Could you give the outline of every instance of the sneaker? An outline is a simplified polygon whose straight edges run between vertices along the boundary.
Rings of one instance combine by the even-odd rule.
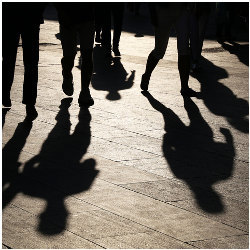
[[[26,105],[26,115],[28,120],[35,120],[37,118],[38,114],[34,105]]]
[[[73,78],[64,78],[63,81],[62,88],[64,93],[69,96],[72,96],[74,91],[73,82]]]
[[[119,57],[120,56],[121,56],[120,52],[118,47],[115,47],[111,50],[113,50],[115,56]]]
[[[90,93],[90,90],[88,89],[84,90],[83,89],[80,93],[78,100],[79,106],[82,107],[88,107],[94,105],[94,101]]]
[[[148,89],[149,82],[150,78],[148,77],[144,74],[143,74],[141,79],[141,83],[140,86],[143,91],[147,91]]]
[[[186,88],[188,89],[181,89],[181,91],[180,92],[183,97],[197,97],[198,93],[190,88]]]

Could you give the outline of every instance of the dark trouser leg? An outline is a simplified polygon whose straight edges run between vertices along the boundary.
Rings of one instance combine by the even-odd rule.
[[[82,64],[81,67],[81,86],[82,90],[90,88],[89,87],[92,75],[93,69],[93,49],[81,49]]]
[[[78,27],[79,34],[80,38],[80,45],[82,62],[81,67],[81,92],[79,96],[78,102],[80,107],[84,106],[88,107],[94,104],[94,101],[90,93],[89,87],[91,80],[93,69],[93,55],[94,33],[94,22],[85,22],[87,23],[80,24]]]
[[[181,83],[181,88],[184,89],[188,89],[189,72],[190,70],[190,56],[188,55],[179,55],[178,58],[178,67]]]
[[[63,52],[63,57],[61,61],[62,67],[62,73],[63,77],[67,79],[71,79],[73,78],[72,74],[72,70],[74,66],[74,62],[77,51],[76,52],[77,46],[77,35],[76,31],[74,27],[65,27],[62,25],[60,25],[60,31],[61,41]]]
[[[180,77],[181,85],[181,90],[183,94],[184,92],[182,91],[188,91],[189,89],[188,84],[190,68],[190,64],[189,45],[189,41],[190,27],[189,23],[190,19],[189,13],[186,11],[184,11],[179,18],[176,24],[177,36],[178,59],[178,68]]]
[[[25,104],[35,105],[37,96],[38,71],[39,53],[39,33],[40,29],[38,24],[34,26],[28,27],[21,33],[22,39],[23,54],[24,68],[25,72],[24,72],[23,95],[23,101],[21,101]]]
[[[103,16],[103,11],[102,4],[98,3],[100,4],[96,4],[95,11],[95,26],[96,38],[96,42],[101,42],[101,39],[102,25],[104,19]]]
[[[120,38],[122,30],[123,21],[124,7],[124,3],[114,3],[112,7],[112,11],[114,23],[113,43],[113,48],[118,49],[120,40]]]
[[[103,18],[102,35],[102,44],[105,51],[105,54],[110,55],[111,55],[111,11],[110,4],[106,4],[108,5],[104,7],[103,14]]]
[[[162,59],[166,51],[168,43],[169,38],[169,34],[171,26],[171,22],[170,22],[168,27],[162,27],[164,28],[159,27],[155,27],[155,46],[154,50],[152,50],[148,57],[145,72],[142,76],[141,83],[141,89],[144,90],[148,90],[149,81],[152,73],[155,68],[157,65],[160,59]]]
[[[199,29],[198,20],[196,16],[196,14],[192,13],[194,14],[190,15],[190,41],[191,55],[192,63],[196,63],[198,62],[199,40]]]
[[[14,77],[16,58],[18,43],[19,43],[20,33],[12,27],[6,27],[7,25],[4,21],[3,24],[3,40],[2,54],[3,58],[2,63],[2,101],[4,106],[11,106],[10,95],[10,93]]]

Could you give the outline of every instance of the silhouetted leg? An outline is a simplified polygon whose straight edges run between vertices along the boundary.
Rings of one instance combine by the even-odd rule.
[[[113,57],[111,55],[111,9],[110,4],[106,3],[103,10],[103,18],[102,35],[102,45],[104,49],[105,57],[109,58]]]
[[[73,95],[74,90],[73,83],[73,79],[72,70],[74,66],[74,63],[75,57],[77,53],[77,36],[76,29],[73,27],[66,27],[62,25],[60,25],[60,31],[61,41],[63,52],[63,58],[61,59],[62,69],[63,81],[62,88],[64,93],[69,96]]]
[[[199,39],[198,56],[198,62],[200,59],[202,51],[203,43],[205,36],[207,25],[209,18],[209,12],[207,11],[203,13],[198,20],[199,32]]]
[[[113,51],[115,55],[116,56],[120,56],[119,46],[120,38],[122,30],[123,21],[124,7],[124,3],[113,3],[112,9],[114,24],[113,42]]]
[[[190,21],[189,15],[187,11],[185,11],[180,17],[176,24],[177,36],[178,61],[178,67],[181,83],[181,94],[184,96],[196,96],[197,93],[188,87],[189,75],[190,69],[190,65],[189,44],[189,36],[190,32],[189,19]]]
[[[162,59],[166,51],[168,43],[169,38],[169,34],[171,27],[171,23],[169,23],[169,26],[160,28],[161,27],[156,27],[155,30],[155,46],[154,50],[152,50],[148,57],[145,72],[142,76],[141,83],[141,89],[145,91],[149,90],[148,89],[149,82],[151,75],[153,71],[157,65],[160,59]]]
[[[39,33],[40,29],[39,25],[32,25],[34,26],[25,27],[21,34],[22,38],[23,55],[24,69],[24,73],[23,94],[23,98],[22,103],[26,105],[26,110],[27,118],[33,120],[38,116],[35,106],[37,95],[38,72],[39,52]]]
[[[27,105],[35,105],[37,96],[38,71],[39,53],[39,33],[40,29],[38,24],[33,26],[28,27],[21,33],[22,39],[23,54],[24,70],[24,74],[23,95],[23,99],[22,103],[26,104]]]
[[[102,39],[101,40],[101,35],[103,19],[103,13],[102,4],[98,3],[96,3],[95,10],[95,29],[96,35],[95,40],[97,43],[101,43]]]
[[[191,70],[194,71],[196,70],[197,62],[198,64],[199,44],[199,28],[198,19],[195,13],[192,13],[190,16],[190,39],[191,57],[192,64],[191,66]]]
[[[181,88],[184,89],[188,89],[189,72],[190,64],[190,56],[188,55],[178,55],[178,67],[181,83]]]
[[[93,55],[94,33],[94,23],[92,22],[88,22],[80,25],[79,26],[80,45],[81,55],[82,60],[81,61],[81,92],[78,100],[79,106],[90,106],[94,104],[94,100],[91,96],[89,88],[93,71]]]
[[[14,27],[8,26],[4,21],[3,23],[3,36],[2,43],[3,41],[2,54],[2,59],[3,57],[2,64],[2,104],[7,107],[11,107],[10,93],[14,77],[17,50],[17,49],[20,37],[20,32],[14,29]]]
[[[154,57],[153,50],[149,55],[147,61],[145,73],[142,75],[141,84],[140,86],[142,90],[147,91],[148,89],[149,81],[152,73],[154,69],[157,65],[160,59]]]

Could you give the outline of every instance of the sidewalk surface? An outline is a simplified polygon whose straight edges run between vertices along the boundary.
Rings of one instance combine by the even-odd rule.
[[[22,48],[18,50],[15,77],[11,95],[13,105],[10,110],[3,109],[3,129],[2,133],[3,157],[8,160],[3,164],[3,177],[2,248],[178,248],[249,248],[248,227],[249,142],[248,107],[249,89],[248,42],[221,45],[214,40],[205,40],[201,73],[196,76],[190,76],[190,87],[201,93],[201,97],[184,101],[180,93],[180,84],[177,66],[176,38],[171,36],[167,53],[153,72],[148,94],[142,95],[140,88],[140,80],[145,68],[147,57],[154,45],[153,31],[144,7],[139,18],[126,12],[125,25],[120,44],[121,59],[115,58],[113,67],[104,65],[102,49],[96,45],[94,49],[95,68],[90,89],[96,104],[87,110],[80,110],[77,101],[80,90],[80,52],[78,52],[73,70],[75,86],[73,99],[66,97],[61,89],[62,78],[61,65],[62,50],[58,34],[59,26],[54,17],[55,10],[51,6],[46,9],[45,23],[41,25],[39,75],[37,107],[38,118],[31,124],[25,122],[25,106],[21,104],[23,75]]]

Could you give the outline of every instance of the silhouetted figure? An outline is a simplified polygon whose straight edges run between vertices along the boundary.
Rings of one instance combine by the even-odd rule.
[[[101,43],[102,41],[102,37],[101,33],[102,33],[103,15],[103,3],[95,3],[94,7],[95,9],[95,42],[97,43]]]
[[[222,43],[222,47],[226,50],[229,51],[230,54],[234,54],[238,57],[239,61],[247,66],[249,66],[249,44],[242,44],[234,42],[229,42],[231,43]]]
[[[129,73],[126,71],[121,62],[121,58],[117,57],[113,58],[113,63],[112,67],[105,67],[104,60],[105,62],[104,56],[102,53],[102,48],[96,46],[94,49],[94,72],[92,81],[92,85],[94,89],[103,91],[107,91],[108,93],[106,97],[108,100],[115,101],[121,99],[120,91],[128,89],[132,87],[134,83],[135,71],[132,71]]]
[[[3,194],[3,205],[6,206],[17,193],[21,192],[26,195],[46,200],[46,205],[44,210],[40,215],[40,220],[38,229],[42,234],[49,235],[59,234],[67,228],[67,219],[69,212],[65,203],[65,199],[70,196],[83,192],[89,189],[98,173],[98,170],[95,169],[96,163],[94,159],[90,158],[83,161],[82,158],[86,153],[91,140],[91,132],[90,128],[91,116],[87,108],[81,108],[78,116],[79,121],[71,134],[71,128],[70,115],[68,110],[72,102],[72,98],[66,98],[61,101],[60,110],[56,117],[56,124],[44,142],[39,153],[26,162],[22,172],[18,174],[18,163],[17,161],[18,155],[22,148],[29,133],[30,129],[22,126],[16,131],[15,135],[5,148],[11,154],[9,147],[13,144],[19,146],[12,149],[15,157],[6,162],[6,166],[9,170],[11,161],[12,169],[17,171],[12,171],[13,175],[7,175],[8,178],[4,178],[4,185],[8,180],[9,184]]]
[[[219,181],[227,179],[231,176],[233,168],[233,162],[235,154],[232,135],[228,129],[222,128],[220,130],[222,134],[225,138],[225,142],[215,142],[213,138],[213,132],[201,115],[199,109],[190,98],[184,98],[184,105],[191,123],[187,127],[174,112],[155,99],[149,92],[143,92],[149,101],[153,108],[162,113],[165,124],[165,129],[166,133],[163,138],[163,142],[162,149],[165,157],[174,175],[185,182],[193,192],[199,206],[205,211],[212,213],[218,213],[224,211],[224,206],[221,197],[213,188],[213,184]]]
[[[216,19],[216,32],[217,40],[219,43],[223,43],[225,41],[231,41],[232,39],[232,27],[234,20],[234,12],[236,7],[238,3],[226,2],[220,2],[216,3],[216,10],[217,14]]]
[[[150,3],[150,7],[152,22],[154,26],[155,30],[155,47],[148,56],[145,73],[142,75],[141,84],[141,89],[147,91],[151,75],[154,69],[157,65],[160,59],[162,59],[166,51],[169,39],[170,32],[173,25],[175,26],[177,33],[178,64],[178,68],[181,82],[181,94],[184,96],[196,96],[196,92],[189,88],[188,84],[190,67],[189,43],[190,29],[189,22],[190,12],[188,8],[190,4],[184,3]]]
[[[14,198],[17,193],[21,191],[20,182],[20,177],[19,168],[21,164],[18,160],[21,152],[24,146],[32,128],[32,122],[26,119],[23,122],[19,123],[11,139],[7,142],[2,151],[2,204],[3,208]]]
[[[196,79],[200,82],[201,86],[201,96],[206,106],[213,114],[225,117],[230,124],[237,129],[242,132],[247,133],[249,132],[249,121],[248,117],[249,113],[249,105],[248,101],[238,97],[233,93],[231,89],[224,84],[218,80],[226,78],[229,76],[228,72],[224,69],[217,66],[210,61],[203,57],[202,57],[201,63],[206,70],[199,74],[197,74]]]
[[[120,2],[113,2],[108,3],[105,3],[101,6],[103,6],[103,14],[102,39],[102,43],[105,53],[105,55],[108,60],[112,60],[112,56],[111,51],[113,51],[115,55],[116,56],[120,56],[119,45],[123,22],[124,8],[124,3]],[[113,41],[111,44],[111,31],[112,17],[113,19],[113,24],[114,28],[113,37]]]
[[[209,18],[211,7],[211,3],[197,3],[196,2],[195,7],[191,13],[190,20],[191,31],[190,38],[191,58],[191,70],[194,74],[200,67],[199,63],[202,51],[203,43],[205,36],[206,29]]]
[[[60,25],[60,33],[61,41],[63,52],[63,57],[61,61],[62,66],[62,70],[63,80],[62,88],[65,94],[69,96],[73,95],[74,89],[72,70],[74,66],[74,62],[77,51],[77,35],[80,40],[81,64],[81,91],[79,96],[78,101],[80,107],[85,106],[89,107],[95,103],[90,93],[89,87],[92,75],[93,67],[93,61],[92,57],[93,49],[95,28],[94,21],[94,8],[93,3],[55,3],[56,8],[58,12],[58,16]]]
[[[6,107],[10,107],[11,105],[10,93],[14,78],[17,50],[21,36],[22,40],[24,72],[23,93],[22,103],[26,105],[26,110],[27,116],[32,120],[38,116],[35,106],[37,95],[38,72],[39,50],[39,36],[40,26],[43,22],[43,12],[46,5],[45,3],[5,3],[2,4],[3,23],[2,58],[3,58],[2,65],[3,78],[2,99],[2,104]]]

